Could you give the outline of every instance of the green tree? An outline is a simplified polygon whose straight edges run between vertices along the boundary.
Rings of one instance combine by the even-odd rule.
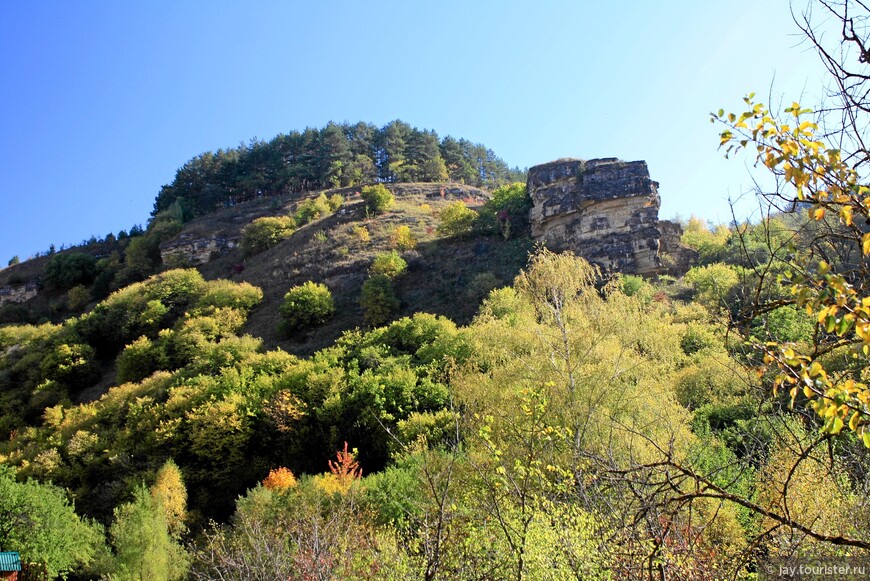
[[[398,309],[400,304],[389,278],[381,273],[372,276],[363,283],[360,299],[360,304],[363,310],[366,323],[371,326],[376,326],[386,323]]]
[[[242,231],[242,248],[248,254],[254,254],[268,249],[290,236],[296,227],[296,221],[291,216],[279,216],[277,217],[263,217],[256,219],[244,227]]]
[[[369,274],[372,276],[382,275],[392,280],[403,274],[407,267],[407,263],[395,250],[377,255],[369,269]]]
[[[366,205],[367,211],[373,214],[380,214],[385,212],[392,208],[395,202],[393,194],[382,184],[375,184],[377,185],[366,186],[362,188],[362,198]]]
[[[685,281],[693,287],[696,292],[696,300],[714,312],[726,309],[730,304],[729,296],[740,281],[740,273],[738,269],[732,266],[721,263],[716,263],[705,266],[695,266],[685,274]]]
[[[283,320],[282,327],[285,333],[289,334],[295,331],[304,331],[323,324],[334,315],[335,307],[332,295],[328,288],[322,284],[308,281],[300,285],[292,287],[284,296],[284,301],[280,308],[280,312]]]
[[[12,468],[0,464],[0,546],[4,550],[18,551],[23,561],[44,564],[49,577],[54,577],[74,571],[79,567],[91,564],[104,543],[103,532],[100,526],[81,519],[76,513],[64,490],[55,486],[42,484],[32,480],[17,483]]]
[[[116,508],[114,514],[114,521],[109,530],[113,545],[115,549],[113,573],[109,576],[111,580],[126,581],[159,581],[181,579],[185,577],[188,564],[188,558],[183,548],[171,537],[164,509],[143,484],[135,489],[133,501]]]
[[[462,201],[457,201],[449,204],[440,211],[440,222],[437,227],[437,231],[444,236],[458,236],[465,235],[470,233],[478,216],[476,212],[472,210]]]
[[[46,267],[42,275],[43,281],[47,286],[60,290],[67,290],[79,284],[88,284],[92,281],[96,273],[96,259],[88,254],[80,253],[64,253],[54,255]]]
[[[13,257],[8,260],[7,266],[12,266],[20,263],[20,260],[18,255],[14,255]]]

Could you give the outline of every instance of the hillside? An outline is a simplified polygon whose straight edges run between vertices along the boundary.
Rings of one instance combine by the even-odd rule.
[[[148,227],[30,260],[0,271],[0,432],[0,499],[42,499],[67,520],[53,532],[52,546],[78,546],[73,556],[54,555],[11,534],[5,539],[53,572],[73,571],[83,579],[122,574],[131,567],[154,572],[154,578],[495,578],[643,578],[651,558],[679,579],[749,578],[764,557],[751,552],[817,548],[768,523],[800,512],[822,543],[833,537],[868,551],[865,498],[870,498],[860,415],[851,435],[834,440],[813,410],[771,393],[777,381],[758,349],[808,349],[819,336],[817,321],[789,301],[782,282],[789,277],[794,247],[829,252],[821,225],[794,214],[773,215],[757,224],[712,227],[694,218],[683,226],[658,219],[659,193],[644,162],[565,159],[530,168],[530,180],[489,190],[450,182],[377,183],[309,192],[273,192],[188,215],[179,199],[154,215]],[[39,505],[12,505],[22,530],[40,529]],[[861,378],[867,366],[858,358],[842,371]],[[850,251],[833,260],[836,269],[855,268]]]
[[[264,291],[263,303],[252,313],[245,330],[264,339],[267,346],[279,346],[292,353],[309,353],[332,342],[344,330],[365,325],[359,302],[360,286],[375,255],[392,249],[391,236],[397,226],[407,225],[418,243],[414,249],[401,252],[408,264],[407,274],[397,281],[397,292],[402,304],[396,316],[418,312],[441,313],[459,322],[468,322],[488,290],[511,281],[525,263],[532,244],[526,234],[506,241],[500,236],[483,232],[454,237],[438,234],[438,211],[451,202],[464,200],[473,207],[480,207],[489,197],[487,190],[453,183],[412,183],[389,185],[396,197],[396,206],[387,214],[367,217],[356,187],[328,190],[324,193],[346,195],[348,200],[336,214],[303,225],[292,236],[265,251],[248,256],[240,246],[194,256],[196,246],[214,245],[214,240],[240,242],[243,228],[257,218],[290,214],[303,202],[320,194],[291,194],[249,201],[193,219],[161,245],[171,266],[187,266],[204,258],[206,262],[194,265],[208,281],[221,278],[254,284]],[[32,297],[20,303],[8,302],[0,311],[6,322],[32,322],[47,318],[58,322],[77,311],[69,308],[66,289],[49,288],[40,279],[53,256],[43,256],[0,270],[0,289],[31,289]],[[326,284],[336,296],[337,316],[317,333],[289,338],[281,336],[276,326],[277,309],[289,287],[309,280]],[[84,253],[101,260],[125,249],[124,240],[92,244],[58,252],[55,256]],[[353,229],[365,228],[371,238],[363,241]],[[180,253],[171,258],[168,248]],[[95,305],[93,299],[79,309]],[[87,287],[92,296],[96,289]]]

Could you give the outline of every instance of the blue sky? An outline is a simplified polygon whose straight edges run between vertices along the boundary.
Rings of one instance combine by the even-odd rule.
[[[801,44],[786,1],[735,0],[728,2],[441,1],[435,2],[249,1],[120,2],[72,0],[53,1],[0,2],[0,265],[16,254],[23,259],[35,252],[145,223],[160,186],[171,181],[178,166],[199,153],[333,121],[385,123],[397,118],[420,127],[486,144],[509,164],[527,167],[562,157],[645,159],[661,190],[663,217],[698,215],[717,222],[731,219],[727,199],[738,197],[752,185],[745,158],[726,162],[717,150],[717,128],[708,121],[710,110],[738,108],[747,91],[813,104],[821,93],[822,75],[815,55]]]

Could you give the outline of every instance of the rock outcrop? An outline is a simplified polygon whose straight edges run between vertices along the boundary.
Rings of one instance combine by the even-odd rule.
[[[183,233],[160,246],[161,257],[164,264],[175,267],[182,266],[194,266],[207,263],[217,256],[230,251],[238,245],[238,237],[212,236],[199,237],[191,233]]]
[[[554,250],[570,250],[608,271],[647,275],[665,272],[662,260],[662,230],[658,215],[660,200],[657,183],[650,178],[645,161],[624,162],[612,157],[593,160],[563,159],[530,168],[528,175],[528,191],[533,203],[530,218],[533,238]],[[669,222],[667,228],[669,251],[681,253],[683,249],[679,243],[680,226]],[[670,262],[687,262],[691,259],[681,254],[681,258]]]
[[[10,303],[22,303],[27,301],[34,297],[38,294],[38,285],[34,280],[26,283],[3,285],[0,289],[0,306]]]

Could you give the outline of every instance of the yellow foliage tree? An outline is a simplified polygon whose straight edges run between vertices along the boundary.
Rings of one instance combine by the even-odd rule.
[[[746,107],[741,114],[717,112],[712,117],[729,126],[719,136],[727,155],[747,148],[755,152],[757,161],[791,186],[795,204],[804,207],[812,220],[819,221],[834,215],[839,225],[837,236],[855,246],[865,258],[855,265],[833,264],[811,252],[796,255],[793,269],[785,274],[782,281],[791,291],[794,303],[817,321],[820,329],[809,349],[799,350],[796,345],[773,341],[761,346],[765,353],[765,362],[779,368],[775,388],[789,390],[793,403],[804,398],[824,420],[823,431],[834,435],[847,427],[859,435],[870,448],[870,388],[860,372],[870,366],[870,295],[867,291],[870,273],[865,260],[870,254],[870,235],[865,226],[870,220],[870,186],[863,183],[861,172],[852,158],[844,157],[840,149],[827,145],[818,134],[819,126],[813,119],[811,110],[794,103],[785,109],[785,119],[780,119],[750,94],[744,100]],[[842,352],[851,362],[846,371],[830,369],[824,357],[832,352]]]

